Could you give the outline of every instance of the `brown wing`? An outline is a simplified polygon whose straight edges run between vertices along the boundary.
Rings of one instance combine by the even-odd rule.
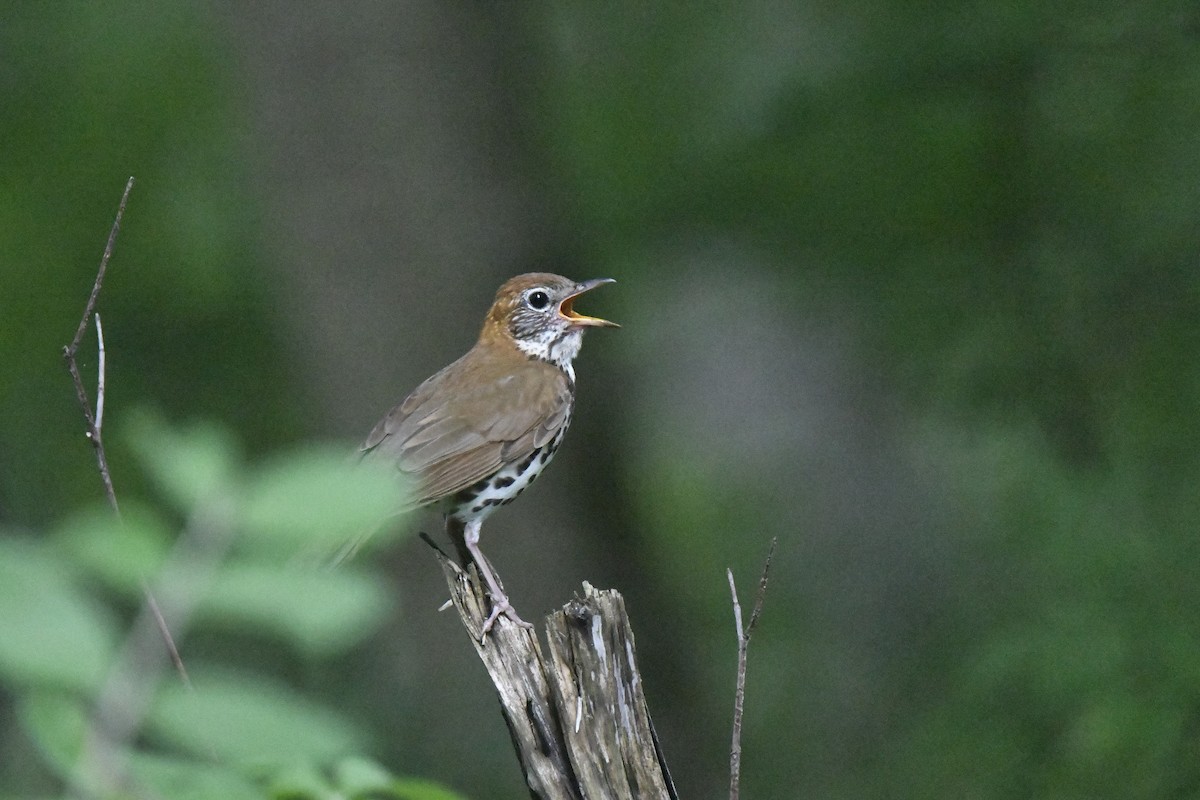
[[[418,481],[418,504],[423,505],[445,498],[482,480],[508,462],[522,459],[551,440],[569,416],[573,390],[563,371],[550,364],[504,353],[503,358],[489,357],[486,351],[475,350],[421,384],[412,394],[378,423],[361,447],[363,458],[382,459],[395,464],[400,471],[413,475]]]

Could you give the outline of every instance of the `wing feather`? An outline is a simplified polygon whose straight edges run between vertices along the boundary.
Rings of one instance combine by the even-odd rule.
[[[399,470],[417,477],[420,505],[431,504],[471,486],[498,470],[504,463],[521,460],[550,441],[569,418],[574,390],[566,375],[554,365],[505,354],[497,358],[478,348],[427,380],[379,422],[361,446],[362,458],[390,460]]]

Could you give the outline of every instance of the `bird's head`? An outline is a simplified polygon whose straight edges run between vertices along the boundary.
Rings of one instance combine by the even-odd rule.
[[[573,307],[575,300],[584,293],[600,285],[614,283],[613,279],[595,279],[578,282],[551,273],[528,273],[510,279],[498,290],[484,327],[484,337],[495,336],[510,339],[524,354],[565,366],[578,354],[583,330],[588,327],[620,327],[614,322],[577,313]]]

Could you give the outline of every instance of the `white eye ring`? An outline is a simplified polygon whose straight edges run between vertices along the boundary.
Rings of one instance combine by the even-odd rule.
[[[542,289],[535,289],[528,292],[526,296],[526,304],[535,310],[544,310],[550,305],[550,297],[546,290]]]

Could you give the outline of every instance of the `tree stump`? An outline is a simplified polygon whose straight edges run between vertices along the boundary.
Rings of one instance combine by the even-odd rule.
[[[549,658],[545,656],[536,631],[520,627],[502,615],[481,643],[480,634],[489,609],[484,590],[473,567],[466,571],[439,552],[438,557],[460,618],[494,684],[531,796],[540,800],[598,800],[634,798],[678,798],[649,715],[636,662],[634,638],[621,595],[614,590],[598,590],[585,582],[582,594],[545,619]]]

